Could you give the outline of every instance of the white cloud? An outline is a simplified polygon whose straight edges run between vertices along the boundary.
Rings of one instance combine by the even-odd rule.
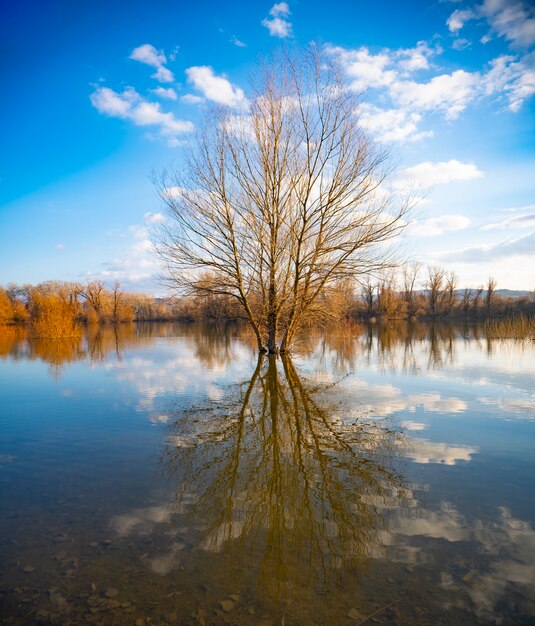
[[[262,25],[266,27],[269,31],[270,35],[275,37],[282,38],[292,37],[292,27],[291,23],[285,20],[278,18],[266,18],[262,21]]]
[[[144,44],[134,49],[131,54],[130,58],[146,64],[152,67],[157,68],[165,64],[167,60],[163,52],[158,52],[155,47],[150,44]]]
[[[205,102],[205,100],[203,97],[192,94],[186,94],[180,97],[181,101],[187,104],[197,104]]]
[[[362,47],[356,50],[348,50],[341,47],[327,46],[327,53],[337,57],[345,71],[351,82],[350,87],[356,91],[361,91],[367,88],[376,88],[388,86],[395,82],[397,78],[396,72],[392,69],[387,69],[392,64],[392,60],[388,50],[377,54],[371,53],[368,48]]]
[[[164,132],[171,134],[175,134],[192,130],[192,126],[191,122],[184,122],[176,119],[172,113],[162,113],[159,103],[154,103],[143,101],[136,106],[132,113],[132,118],[136,124],[141,126],[150,125],[155,125],[160,126]]]
[[[54,245],[57,250],[64,250],[65,248],[65,244],[61,243],[58,243]]]
[[[478,76],[461,70],[453,73],[436,76],[429,81],[422,83],[407,79],[409,73],[428,68],[428,57],[434,52],[421,41],[415,49],[395,51],[384,50],[376,54],[371,53],[368,48],[362,47],[356,50],[349,50],[339,47],[327,46],[327,52],[337,57],[350,81],[350,87],[356,91],[362,91],[369,88],[386,89],[392,100],[399,106],[406,111],[405,115],[411,117],[419,110],[443,110],[449,119],[454,119],[467,105],[470,100],[474,97]]]
[[[172,73],[165,65],[167,61],[166,57],[163,51],[158,51],[155,47],[150,44],[143,44],[133,50],[129,58],[140,62],[150,66],[156,69],[156,73],[151,76],[161,82],[171,82],[175,79]]]
[[[274,4],[270,11],[270,16],[262,20],[261,24],[268,29],[270,35],[279,38],[286,38],[292,36],[292,25],[289,20],[290,10],[288,4],[284,2]]]
[[[247,44],[240,40],[235,36],[233,35],[230,41],[236,46],[239,47],[247,47]]]
[[[127,88],[120,94],[109,88],[105,87],[99,87],[91,94],[90,99],[94,107],[100,112],[108,115],[112,117],[128,118],[131,113],[132,108],[135,103],[140,100],[139,94],[132,88]]]
[[[414,48],[393,50],[383,49],[375,53],[366,47],[351,49],[329,45],[325,47],[326,52],[337,59],[346,75],[351,89],[358,92],[370,89],[379,90],[381,103],[389,100],[394,107],[385,111],[397,111],[398,116],[404,115],[406,122],[396,124],[400,131],[388,136],[388,140],[402,140],[404,134],[413,139],[419,135],[414,131],[415,117],[424,112],[440,112],[449,120],[455,120],[473,102],[482,97],[495,97],[499,100],[505,98],[511,111],[518,111],[524,102],[535,93],[535,52],[522,56],[503,55],[492,60],[487,66],[479,71],[456,70],[449,73],[436,73],[424,81],[416,80],[413,75],[422,70],[433,71],[429,58],[443,51],[437,46],[433,47],[421,40]],[[453,48],[460,50],[470,45],[468,39],[455,38]],[[451,24],[459,26],[459,15]]]
[[[467,48],[470,47],[471,43],[470,41],[464,38],[458,38],[454,40],[452,44],[452,48],[459,51]]]
[[[175,79],[172,73],[167,67],[161,67],[151,76],[160,82],[171,82]]]
[[[479,263],[486,263],[515,256],[531,256],[535,255],[535,231],[519,238],[510,239],[492,244],[484,244],[478,245],[462,250],[442,255],[442,259],[458,262]]]
[[[159,103],[155,103],[144,100],[133,88],[126,88],[121,94],[107,87],[97,87],[90,97],[93,106],[101,113],[113,117],[128,120],[139,126],[154,126],[159,128],[161,135],[171,140],[176,139],[177,135],[190,132],[194,129],[192,122],[188,121],[178,120],[173,113],[162,111]]]
[[[161,98],[166,99],[173,100],[177,100],[177,95],[174,89],[170,88],[159,87],[157,88],[152,90],[152,94],[153,93]]]
[[[226,78],[216,75],[212,67],[208,66],[195,66],[186,69],[186,74],[190,83],[208,99],[218,103],[233,107],[243,106],[245,102],[245,98],[243,90],[232,85]]]
[[[474,6],[473,9],[462,9],[454,11],[446,22],[450,31],[455,34],[459,32],[469,20],[484,18],[493,31],[516,46],[529,46],[535,43],[535,16],[532,7],[521,0],[485,0],[482,4]],[[486,44],[490,39],[487,34],[481,41]]]
[[[270,15],[274,17],[289,17],[290,13],[289,5],[285,2],[281,2],[273,5],[270,11]]]
[[[166,219],[165,215],[160,212],[155,213],[147,212],[144,215],[145,223],[150,224],[161,223],[165,221]]]
[[[484,92],[488,95],[504,93],[509,102],[509,109],[515,112],[521,108],[525,100],[535,94],[535,53],[531,53],[520,60],[517,57],[509,55],[503,55],[491,61],[491,68],[483,78],[482,85]]]
[[[469,9],[467,10],[458,9],[453,12],[449,17],[446,23],[451,33],[456,33],[462,29],[465,23],[474,17],[473,11]]]
[[[529,205],[525,205],[517,207],[510,207],[502,208],[501,211],[506,212],[510,212],[514,213],[517,212],[521,212],[535,210],[535,204],[531,204]]]
[[[120,250],[115,258],[102,264],[103,270],[92,274],[106,281],[119,280],[126,287],[131,284],[136,288],[154,284],[155,277],[163,272],[164,268],[155,254],[153,245],[150,239],[148,230],[145,225],[134,224],[129,227],[125,247]],[[145,224],[155,223],[161,214],[145,213]]]
[[[450,74],[437,75],[427,82],[420,83],[415,81],[401,81],[393,83],[390,89],[392,98],[401,105],[410,109],[429,110],[440,110],[444,112],[447,119],[456,119],[476,95],[480,77],[478,73],[473,73],[462,70],[457,70]]]
[[[533,7],[519,0],[485,0],[480,8],[481,13],[488,21],[491,27],[498,35],[503,37],[515,45],[522,46],[529,46],[535,43],[535,18]]]
[[[404,187],[408,182],[418,186],[429,187],[440,184],[446,184],[457,181],[464,181],[477,179],[483,177],[484,173],[473,163],[464,163],[454,159],[445,162],[432,162],[428,161],[409,167],[402,171],[394,183],[396,187]]]
[[[416,47],[407,49],[399,49],[395,54],[399,68],[409,73],[430,68],[428,58],[441,51],[441,49],[436,47],[434,48],[430,47],[426,41],[418,41]]]
[[[394,50],[384,49],[374,55],[367,47],[363,46],[356,50],[333,46],[326,46],[327,53],[337,57],[347,75],[352,81],[350,87],[356,91],[361,91],[368,88],[379,88],[384,87],[390,89],[404,78],[417,71],[430,69],[428,58],[440,51],[440,48],[433,48],[423,41],[419,41],[414,48]]]
[[[490,223],[480,229],[485,231],[496,229],[500,230],[516,228],[535,228],[535,213],[531,213],[527,214],[514,216],[501,221],[500,222]]]
[[[360,120],[361,126],[369,130],[381,141],[387,142],[400,141],[416,141],[433,135],[433,131],[418,131],[418,125],[422,117],[419,113],[411,113],[403,109],[382,109],[370,104],[363,104],[361,109]]]
[[[470,219],[464,215],[445,215],[435,218],[431,218],[419,223],[413,223],[409,228],[409,233],[418,236],[437,236],[466,229],[471,223]]]

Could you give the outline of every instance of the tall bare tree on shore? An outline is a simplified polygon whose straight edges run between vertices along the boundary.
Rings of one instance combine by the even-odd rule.
[[[240,113],[226,109],[212,111],[198,133],[195,144],[179,171],[164,174],[155,182],[171,217],[155,231],[156,248],[165,262],[172,285],[185,291],[229,295],[237,299],[257,338],[259,351],[288,351],[299,329],[319,313],[322,292],[338,281],[380,271],[394,264],[390,240],[402,230],[409,200],[401,201],[385,191],[385,181],[391,170],[385,153],[372,144],[359,124],[359,96],[347,89],[339,69],[314,46],[299,54],[282,53],[261,65],[250,96]],[[198,281],[200,275],[212,274],[213,280]]]
[[[446,274],[444,269],[437,267],[428,268],[428,278],[425,286],[428,298],[429,312],[433,318],[439,315],[444,283]]]
[[[421,267],[417,262],[412,264],[406,264],[403,268],[403,288],[402,292],[403,298],[407,305],[407,313],[410,318],[416,314],[416,295],[415,290],[417,278]]]
[[[497,283],[495,279],[490,276],[487,283],[487,288],[485,298],[485,306],[487,315],[489,315],[491,311],[493,303],[494,303],[496,287]]]
[[[442,310],[445,315],[450,314],[456,303],[456,298],[457,278],[454,272],[451,272],[445,276],[445,280],[444,289],[442,297]]]
[[[362,285],[361,290],[361,295],[364,302],[366,306],[366,310],[367,314],[371,316],[374,306],[376,286],[372,282],[369,275]]]

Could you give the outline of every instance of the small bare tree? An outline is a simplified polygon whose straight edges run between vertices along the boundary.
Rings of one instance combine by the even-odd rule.
[[[380,280],[378,285],[377,308],[379,314],[387,319],[401,318],[406,316],[407,309],[406,302],[400,297],[400,293],[397,287],[395,274],[391,272],[383,275]]]
[[[446,315],[450,314],[455,305],[456,301],[456,296],[457,278],[454,272],[452,272],[445,276],[445,281],[444,290],[442,295],[442,299],[441,306],[443,313]]]
[[[485,302],[486,314],[489,315],[491,311],[494,302],[495,296],[496,286],[497,284],[495,278],[489,277],[487,284],[487,288],[485,296]]]
[[[481,295],[484,289],[483,286],[479,286],[474,290],[473,301],[473,308],[476,315],[479,309],[479,308],[481,297]]]
[[[361,296],[366,306],[366,311],[369,316],[371,316],[374,308],[375,290],[376,289],[369,276],[361,287]]]
[[[180,171],[164,174],[156,181],[171,218],[156,231],[155,244],[165,262],[172,285],[188,292],[230,295],[238,301],[255,334],[260,351],[288,351],[299,329],[321,312],[321,294],[341,280],[379,271],[393,265],[391,240],[402,230],[409,200],[401,202],[385,190],[385,181],[390,169],[385,153],[375,147],[359,125],[360,97],[348,89],[338,68],[313,45],[302,54],[282,53],[263,65],[242,114],[223,108],[210,113]],[[209,286],[199,284],[198,275],[208,272],[214,277]]]
[[[99,280],[88,281],[85,287],[81,288],[80,294],[93,309],[97,317],[97,321],[101,320],[103,316],[103,312],[105,293],[105,285],[103,281]]]
[[[124,293],[121,288],[119,281],[115,281],[113,285],[111,294],[112,304],[112,317],[114,322],[120,321],[120,310],[122,306],[122,302],[124,295]]]
[[[462,307],[465,315],[468,315],[469,310],[471,305],[472,297],[472,290],[468,288],[465,288],[462,293]]]
[[[416,301],[415,287],[419,271],[421,267],[417,262],[413,264],[406,264],[403,269],[403,298],[407,307],[407,313],[410,318],[416,315],[417,306]]]
[[[428,299],[429,312],[432,317],[435,317],[440,314],[440,308],[442,297],[442,293],[445,276],[445,271],[441,268],[433,267],[428,269],[428,279],[426,284],[426,288]]]

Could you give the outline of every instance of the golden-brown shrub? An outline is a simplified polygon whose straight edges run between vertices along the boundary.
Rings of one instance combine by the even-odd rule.
[[[16,324],[22,324],[28,321],[30,316],[28,311],[25,305],[21,301],[15,300],[17,301],[12,302],[12,321]]]
[[[38,292],[32,294],[31,307],[31,333],[34,337],[51,338],[72,338],[81,336],[81,328],[76,319],[76,312],[69,302],[62,299],[56,295],[45,295]]]
[[[0,325],[8,324],[12,321],[13,313],[11,302],[3,289],[0,289]]]

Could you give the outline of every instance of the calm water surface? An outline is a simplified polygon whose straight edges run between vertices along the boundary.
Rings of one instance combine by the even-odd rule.
[[[32,341],[13,329],[0,332],[0,623],[12,624],[133,624],[332,625],[343,624],[535,624],[535,343],[487,340],[477,327],[392,326],[309,335],[292,359],[259,358],[247,336],[236,329],[154,324],[90,330],[80,342]]]

